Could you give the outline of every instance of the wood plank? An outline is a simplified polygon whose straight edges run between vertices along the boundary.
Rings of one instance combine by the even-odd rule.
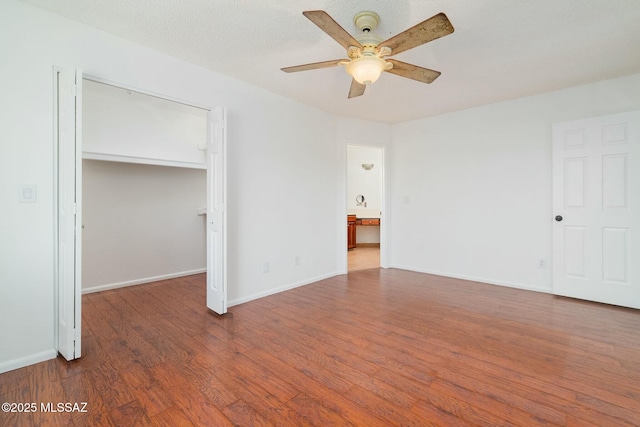
[[[241,400],[239,400],[223,409],[224,414],[228,417],[235,426],[245,426],[260,427],[264,426],[267,427],[275,425],[245,402]]]
[[[193,424],[198,425],[232,426],[232,424],[229,420],[213,402],[195,388],[182,377],[180,369],[176,366],[167,363],[153,367],[151,371],[157,387],[164,391],[171,399],[184,413]]]
[[[185,414],[184,411],[176,406],[173,406],[152,417],[151,418],[152,425],[158,427],[173,427],[178,426],[183,427],[187,427],[191,426],[196,427],[196,425],[191,422]]]

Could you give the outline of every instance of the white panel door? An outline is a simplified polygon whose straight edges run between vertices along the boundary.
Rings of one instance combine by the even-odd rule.
[[[81,178],[82,166],[81,143],[81,103],[82,71],[73,69],[55,69],[57,107],[56,109],[57,173],[57,294],[58,301],[57,316],[57,350],[67,361],[81,357],[81,198]]]
[[[640,111],[557,124],[553,128],[553,207],[554,211],[553,240],[553,290],[554,294],[636,308],[640,307]]]
[[[207,307],[218,314],[227,313],[226,235],[226,111],[221,108],[217,108],[209,112],[208,121],[207,162],[207,262]]]

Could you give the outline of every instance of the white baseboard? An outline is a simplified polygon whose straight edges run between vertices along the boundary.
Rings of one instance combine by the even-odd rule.
[[[344,274],[339,272],[334,272],[327,274],[323,275],[312,278],[306,279],[302,281],[293,283],[276,288],[267,290],[267,291],[257,293],[244,297],[228,301],[227,307],[234,306],[271,295],[293,289],[295,288],[313,283],[339,275]]]
[[[204,269],[199,269],[163,275],[143,278],[122,282],[110,284],[94,286],[85,288],[82,289],[82,294],[93,293],[130,286],[148,283],[180,277],[207,272],[205,267]]]
[[[30,355],[0,363],[0,374],[17,369],[21,368],[55,358],[57,357],[57,351],[53,349]]]
[[[394,265],[390,267],[399,269],[440,276],[465,280],[500,286],[546,293],[552,293],[551,287],[547,288],[526,285],[518,283],[494,280],[494,279],[472,276],[463,275],[447,272],[432,270],[409,266],[401,265]]]

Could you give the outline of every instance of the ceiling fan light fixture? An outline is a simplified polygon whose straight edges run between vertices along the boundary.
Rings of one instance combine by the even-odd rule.
[[[387,64],[385,60],[374,55],[369,56],[365,56],[351,60],[346,66],[346,70],[359,84],[369,85],[375,82],[379,78],[381,73],[387,68]]]
[[[348,95],[349,99],[363,95],[367,86],[375,82],[383,71],[387,71],[398,76],[424,83],[432,83],[441,73],[437,71],[402,62],[394,59],[385,60],[385,58],[408,50],[445,36],[454,32],[453,26],[444,13],[439,13],[412,27],[385,40],[374,32],[381,18],[376,13],[369,11],[360,12],[354,18],[354,23],[361,31],[360,35],[353,36],[342,27],[326,12],[322,10],[302,11],[303,15],[343,47],[347,50],[347,60],[338,59],[282,68],[282,71],[289,73],[344,65],[347,72],[352,78]]]

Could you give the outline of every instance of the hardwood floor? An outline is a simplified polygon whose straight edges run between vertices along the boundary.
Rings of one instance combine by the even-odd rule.
[[[0,413],[0,426],[61,425],[247,426],[268,425],[447,426],[482,425],[636,426],[640,424],[640,311],[569,299],[543,294],[398,270],[367,269],[336,277],[231,308],[222,318],[205,310],[204,274],[83,296],[83,358],[72,363],[57,359],[0,375],[0,402],[36,402],[36,413]],[[42,413],[41,403],[87,402],[87,413]]]
[[[357,247],[348,251],[348,271],[350,272],[358,270],[373,268],[380,268],[380,247],[375,247],[357,246]]]

